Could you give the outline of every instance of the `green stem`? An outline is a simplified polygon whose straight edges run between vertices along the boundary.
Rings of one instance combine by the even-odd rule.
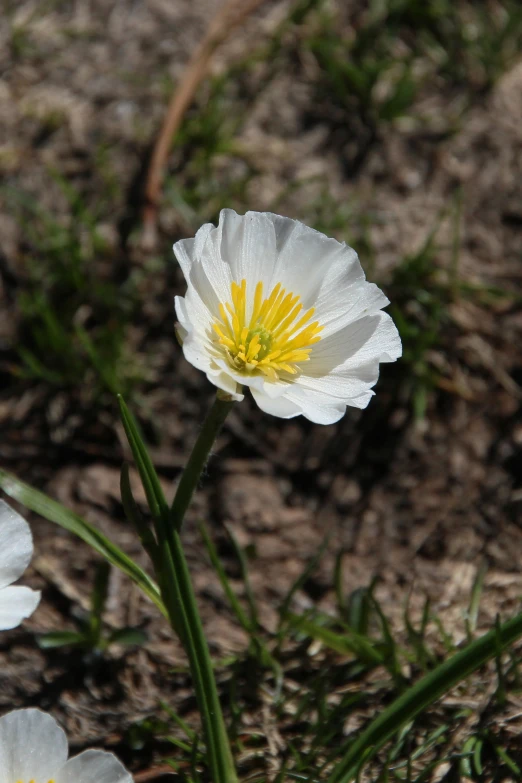
[[[233,405],[233,401],[218,392],[203,424],[201,430],[190,457],[181,477],[171,509],[171,519],[176,529],[180,530],[186,512],[209,457],[213,445],[226,417]]]
[[[200,617],[187,563],[178,530],[173,523],[174,510],[170,512],[156,472],[134,419],[123,400],[119,397],[122,420],[131,449],[145,489],[150,510],[154,520],[157,538],[157,553],[153,559],[164,603],[170,623],[180,639],[188,657],[198,704],[200,710],[210,772],[213,783],[237,783],[237,777],[221,707],[211,659]],[[183,510],[177,518],[181,521],[205,464],[214,439],[231,405],[228,400],[217,399],[207,418],[182,478],[173,507]],[[181,491],[181,500],[177,499]]]
[[[208,761],[214,783],[237,783],[237,777],[220,704],[211,658],[201,621],[191,580],[179,533],[174,529],[168,518],[162,521],[159,532],[160,546],[163,556],[163,571],[161,581],[163,599],[173,628],[179,627],[181,640],[188,656],[198,704],[200,708],[203,728],[208,752]]]

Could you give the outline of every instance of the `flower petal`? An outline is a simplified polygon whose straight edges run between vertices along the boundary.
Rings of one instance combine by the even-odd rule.
[[[315,345],[309,360],[303,367],[303,376],[312,377],[323,377],[331,373],[333,369],[342,367],[351,370],[372,361],[379,362],[392,362],[401,356],[402,348],[398,331],[389,315],[380,311],[376,314],[364,317],[323,339]]]
[[[205,304],[213,314],[218,315],[218,302],[225,302],[230,300],[231,283],[233,279],[230,264],[221,256],[219,248],[219,228],[212,228],[208,235],[207,240],[197,259],[193,262],[187,282],[191,283]]]
[[[1,499],[0,501],[0,588],[10,584],[20,577],[27,567],[33,554],[33,544],[31,530],[26,520]]]
[[[220,214],[218,227],[209,236],[202,261],[209,278],[212,270],[221,269],[226,287],[223,291],[224,298],[220,301],[228,301],[230,297],[230,284],[233,280],[239,283],[243,278],[247,280],[247,299],[253,300],[256,282],[263,281],[265,288],[265,295],[268,295],[270,283],[276,261],[276,238],[273,224],[267,213],[248,212],[243,216],[238,215],[233,209],[223,209]],[[229,269],[222,268],[220,264],[225,264]]]
[[[0,589],[0,630],[8,630],[17,627],[23,620],[31,615],[37,607],[40,601],[41,595],[40,591],[35,591],[27,587],[14,585]]]
[[[190,332],[195,328],[190,318],[189,313],[187,309],[187,304],[185,298],[179,296],[175,296],[174,303],[175,301],[175,311],[179,322],[183,328],[186,332]]]
[[[132,783],[132,778],[130,774],[116,757],[111,753],[98,750],[87,750],[67,762],[54,778],[53,783]]]
[[[394,323],[386,313],[380,312],[375,316],[361,319],[317,344],[309,361],[304,366],[304,372],[297,380],[287,385],[281,395],[275,399],[270,396],[251,387],[252,394],[258,404],[265,412],[284,418],[289,418],[301,414],[315,423],[328,424],[336,422],[344,415],[347,405],[358,408],[365,408],[373,395],[371,389],[379,379],[379,362],[394,361],[401,353],[401,343]]]
[[[376,314],[390,302],[382,291],[374,284],[359,280],[351,284],[344,276],[328,276],[327,275],[318,294],[315,304],[315,311],[314,318],[320,322],[323,327],[321,334],[323,339],[348,325],[366,316]]]
[[[300,385],[311,392],[315,392],[326,398],[344,401],[345,404],[356,407],[367,407],[353,402],[364,394],[368,404],[373,392],[368,396],[368,391],[377,383],[379,376],[379,361],[374,361],[351,370],[345,367],[337,368],[327,375],[323,377],[316,378],[308,376],[301,376]]]
[[[332,424],[338,421],[344,414],[346,410],[346,404],[341,401],[332,399],[313,391],[308,391],[295,383],[289,385],[288,389],[281,397],[273,398],[258,392],[256,389],[250,388],[256,402],[263,411],[272,415],[287,419],[301,414],[314,423],[323,424]]]
[[[401,354],[401,342],[396,328],[392,320],[386,313],[381,312],[376,316],[364,318],[326,339],[321,349],[313,353],[309,362],[305,365],[303,374],[299,379],[299,385],[311,392],[315,392],[327,399],[343,400],[349,406],[360,408],[365,408],[373,395],[371,390],[378,380],[380,363],[395,361]],[[318,342],[317,348],[323,344]]]
[[[55,778],[56,774],[66,761],[68,752],[68,745],[66,735],[52,716],[37,709],[30,708],[14,711],[0,718],[0,783],[15,783],[20,780],[26,783],[33,780],[37,783],[44,783]]]
[[[208,235],[215,227],[209,223],[203,225],[197,232],[194,238],[183,239],[174,244],[173,249],[184,275],[187,280],[190,274],[190,270],[193,262],[201,257],[202,250],[207,240]]]
[[[199,336],[193,332],[189,332],[185,337],[182,348],[185,358],[195,367],[204,372],[210,372],[212,365],[212,356],[210,346],[207,339]]]
[[[312,307],[316,308],[316,315],[328,306],[328,300],[323,304],[324,292],[337,292],[337,303],[339,299],[339,287],[346,288],[365,281],[365,276],[356,252],[345,244],[327,236],[296,221],[273,214],[268,214],[274,224],[277,240],[278,258],[272,284],[279,282],[288,290],[300,295],[305,309]]]
[[[285,419],[293,418],[302,414],[302,408],[297,404],[289,400],[286,396],[282,396],[275,398],[270,397],[257,389],[251,386],[251,393],[260,409],[264,412]]]
[[[246,385],[252,389],[255,388],[261,393],[265,394],[271,397],[277,397],[283,394],[288,385],[287,381],[277,380],[267,380],[266,376],[259,374],[260,375],[242,373],[234,370],[226,360],[220,357],[216,357],[213,361],[213,366],[219,368],[231,378],[239,385]]]
[[[208,380],[218,388],[228,393],[236,401],[242,401],[244,398],[244,394],[237,390],[241,388],[241,384],[238,384],[231,376],[231,375],[223,371],[219,372],[210,371],[207,375]]]

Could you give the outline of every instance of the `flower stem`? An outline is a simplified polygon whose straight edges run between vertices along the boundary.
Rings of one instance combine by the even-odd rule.
[[[186,512],[209,457],[214,442],[233,404],[232,400],[227,396],[218,392],[203,424],[201,430],[180,480],[171,509],[171,520],[176,530],[180,530]]]
[[[168,518],[159,523],[159,544],[162,555],[162,573],[159,577],[165,603],[173,630],[179,629],[179,635],[189,660],[207,748],[208,760],[213,783],[237,783],[237,776],[219,700],[218,692],[207,642],[204,633],[186,560],[179,534]]]
[[[170,511],[154,467],[134,419],[121,397],[119,401],[123,424],[145,490],[157,537],[157,547],[152,548],[154,565],[168,617],[173,629],[178,635],[188,657],[198,704],[200,710],[210,775],[213,783],[237,783],[237,776],[221,707],[211,659],[200,616],[179,532],[172,522],[177,502],[180,524],[207,459],[214,439],[218,432],[231,405],[229,400],[217,399],[208,415],[180,483],[172,511]],[[130,491],[124,480],[125,491]]]

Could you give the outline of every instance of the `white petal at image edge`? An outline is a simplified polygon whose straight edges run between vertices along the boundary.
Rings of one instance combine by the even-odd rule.
[[[17,627],[21,622],[32,614],[38,606],[41,596],[40,591],[35,591],[27,587],[14,585],[16,586],[8,586],[0,589],[0,631],[7,630]],[[0,777],[0,783],[3,783],[1,775]]]
[[[69,760],[54,778],[53,783],[132,783],[132,777],[117,758],[112,753],[96,750],[88,750]]]
[[[33,544],[31,531],[27,522],[4,501],[0,499],[0,588],[10,585],[21,576],[29,564],[33,553]]]
[[[65,734],[53,717],[37,709],[32,708],[14,711],[0,718],[0,783],[15,783],[19,781],[47,781],[52,779],[58,770],[62,768],[66,761],[68,753],[68,744]]]

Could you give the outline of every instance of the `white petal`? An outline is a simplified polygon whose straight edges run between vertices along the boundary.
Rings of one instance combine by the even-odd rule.
[[[374,361],[351,370],[345,367],[337,368],[327,375],[316,378],[302,375],[299,380],[299,385],[308,390],[316,392],[323,396],[337,400],[342,400],[347,404],[357,407],[362,407],[352,401],[363,395],[367,396],[368,391],[375,385],[379,377],[379,361]]]
[[[190,281],[194,286],[203,301],[216,316],[219,312],[217,306],[218,302],[226,302],[231,300],[231,284],[233,280],[231,268],[227,260],[222,257],[220,250],[220,231],[219,227],[210,231],[205,245],[200,254],[198,260],[194,262],[191,268]]]
[[[212,365],[212,356],[209,342],[205,337],[201,337],[192,331],[185,337],[182,348],[185,358],[196,368],[204,372],[210,372]]]
[[[174,300],[175,306],[175,310],[178,321],[186,332],[192,331],[193,327],[191,320],[188,313],[185,298],[176,295]]]
[[[323,339],[349,324],[353,323],[366,316],[376,314],[390,302],[382,291],[374,284],[359,280],[354,283],[350,283],[345,276],[333,277],[328,276],[322,285],[316,300],[313,320],[318,320],[323,327],[321,334]]]
[[[33,780],[37,783],[44,783],[55,778],[55,775],[66,762],[68,751],[68,747],[66,735],[52,716],[39,710],[30,708],[14,711],[0,718],[0,783],[16,783],[20,781],[27,783]]]
[[[371,389],[379,379],[379,362],[394,361],[401,354],[401,344],[395,325],[386,313],[380,312],[375,316],[363,318],[315,345],[309,362],[303,365],[304,373],[293,382],[288,384],[281,395],[274,399],[262,391],[251,388],[252,393],[260,408],[266,412],[284,418],[289,418],[301,414],[315,423],[328,424],[336,422],[344,415],[347,405],[358,408],[365,408],[373,395]]]
[[[349,403],[350,407],[353,407],[361,409],[365,409],[368,405],[372,397],[375,396],[375,392],[370,389],[362,394],[352,398]]]
[[[30,562],[33,552],[33,544],[31,531],[27,522],[16,512],[2,500],[0,500],[0,588],[10,584],[21,576]]]
[[[246,287],[250,295],[250,288],[255,289],[256,283],[261,280],[265,286],[269,285],[276,260],[276,238],[273,224],[268,215],[264,213],[248,212],[243,216],[239,216],[232,209],[225,209],[221,211],[218,229],[210,238],[209,243],[215,243],[215,250],[230,267],[232,280],[239,282],[245,278],[250,285]],[[265,287],[265,295],[269,294]]]
[[[239,282],[243,279],[247,279],[247,311],[252,306],[256,285],[261,280],[264,285],[264,295],[268,296],[271,290],[274,270],[277,261],[276,250],[276,239],[274,225],[268,213],[248,212],[243,216],[237,215],[232,209],[223,209],[220,214],[219,225],[209,236],[201,257],[206,276],[217,291],[220,301],[224,303],[231,300],[231,281]]]
[[[323,424],[332,424],[338,421],[344,414],[346,410],[346,404],[341,401],[332,399],[312,391],[308,391],[296,384],[289,384],[287,391],[281,396],[274,399],[260,393],[256,389],[251,389],[256,402],[263,411],[272,415],[287,419],[301,414],[314,423]]]
[[[225,265],[211,262],[205,266],[204,261],[195,261],[192,266],[187,280],[188,286],[185,299],[188,314],[195,325],[199,324],[202,328],[206,328],[209,322],[219,316],[219,303],[230,301],[231,297],[231,288],[230,269]],[[206,259],[209,254],[205,254]],[[210,270],[208,274],[206,268]]]
[[[292,402],[283,396],[272,398],[252,387],[251,388],[251,393],[260,409],[264,412],[285,419],[293,418],[302,414],[302,408],[294,402]]]
[[[237,384],[249,386],[251,389],[255,388],[261,393],[274,398],[282,395],[289,384],[285,381],[278,380],[274,381],[268,380],[265,375],[254,375],[244,374],[234,370],[224,358],[216,356],[213,361],[213,365],[219,368],[233,379]]]
[[[130,774],[116,757],[112,753],[96,750],[87,750],[67,762],[54,778],[53,783],[132,783],[132,778]]]
[[[289,390],[285,395],[287,399],[301,406],[303,416],[316,424],[328,425],[339,421],[344,415],[346,411],[346,402],[317,392],[314,390],[310,390],[296,383]]]
[[[265,213],[275,225],[278,257],[271,287],[280,281],[284,287],[301,296],[305,308],[315,307],[314,320],[318,319],[323,327],[322,333],[324,337],[367,314],[375,313],[389,303],[388,299],[376,285],[366,282],[364,273],[356,252],[348,246],[324,235],[296,221],[273,214]]]
[[[309,360],[303,367],[303,375],[315,377],[325,376],[338,366],[350,370],[373,361],[378,362],[392,362],[401,356],[402,348],[398,332],[390,316],[386,313],[380,311],[375,315],[364,317],[323,339],[314,346]]]
[[[357,254],[348,246],[324,235],[296,221],[270,213],[265,214],[272,221],[276,233],[277,251],[277,260],[270,287],[273,288],[279,281],[286,290],[300,295],[305,308],[316,306],[319,293],[329,278],[340,276],[348,283],[352,284],[357,280],[364,280],[364,273],[358,260]],[[332,286],[337,286],[335,279]]]
[[[185,332],[206,343],[208,342],[207,334],[211,329],[214,318],[195,290],[193,286],[189,284],[186,297],[175,297],[175,311],[179,322]]]
[[[8,630],[17,627],[22,621],[33,613],[39,604],[41,595],[40,591],[35,591],[27,587],[14,585],[16,586],[8,586],[0,589],[0,630]]]
[[[210,371],[207,375],[208,380],[218,388],[228,393],[236,401],[242,401],[244,398],[244,394],[237,390],[242,387],[227,373],[222,371],[218,372]]]
[[[185,357],[194,367],[206,373],[209,381],[217,387],[230,394],[237,401],[243,401],[244,395],[238,389],[238,382],[228,370],[228,366],[224,359],[214,357],[215,352],[206,336],[199,335],[195,330],[184,335],[182,349]],[[178,309],[179,299],[177,298],[176,304],[178,316],[182,310]],[[189,322],[188,326],[192,328]],[[184,325],[182,321],[182,329]]]
[[[192,297],[191,306],[195,308],[197,317],[194,323],[201,320],[201,304],[215,317],[218,313],[218,306],[219,302],[230,300],[230,285],[232,281],[230,274],[230,267],[218,254],[214,255],[214,245],[208,240],[211,235],[216,236],[219,230],[211,223],[202,226],[196,234],[195,238],[181,240],[174,244],[173,248],[181,267],[188,286],[187,297]],[[195,292],[190,293],[192,287]]]
[[[394,361],[401,355],[401,345],[399,335],[393,322],[387,314],[381,312],[378,316],[362,319],[324,341],[323,351],[314,351],[309,362],[304,365],[304,373],[298,380],[298,385],[310,392],[316,392],[324,399],[341,400],[352,407],[365,408],[373,395],[371,390],[378,380],[380,363]],[[315,348],[320,348],[322,341]]]
[[[181,240],[174,244],[173,249],[180,265],[186,280],[188,279],[193,261],[199,259],[203,248],[206,242],[208,235],[214,228],[213,224],[208,223],[203,225],[197,232],[194,238],[185,239]]]

